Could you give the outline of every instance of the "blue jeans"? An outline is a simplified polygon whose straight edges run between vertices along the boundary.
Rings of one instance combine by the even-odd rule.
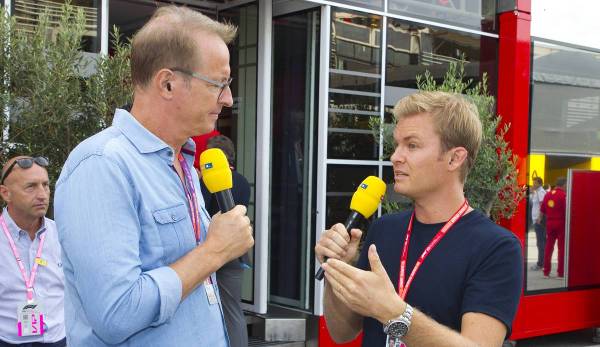
[[[541,224],[538,224],[534,223],[534,227],[536,235],[536,243],[538,251],[538,255],[537,266],[539,267],[543,267],[544,263],[544,254],[546,242],[546,235],[545,226]]]

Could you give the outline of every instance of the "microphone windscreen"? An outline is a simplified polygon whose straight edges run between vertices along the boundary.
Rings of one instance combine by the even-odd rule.
[[[363,180],[356,191],[353,195],[351,200],[350,209],[359,213],[365,218],[367,219],[376,211],[379,204],[382,200],[386,191],[386,185],[384,181],[377,177],[373,176],[369,176],[364,180]]]
[[[224,152],[220,149],[216,148],[210,148],[201,153],[199,163],[202,175],[202,179],[210,193],[216,193],[232,188],[233,184],[232,176],[232,172]]]

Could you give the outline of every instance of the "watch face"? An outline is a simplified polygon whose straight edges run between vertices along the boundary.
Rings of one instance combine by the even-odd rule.
[[[406,335],[408,331],[408,325],[405,323],[401,321],[394,321],[390,323],[388,327],[387,334],[391,336],[400,338]]]

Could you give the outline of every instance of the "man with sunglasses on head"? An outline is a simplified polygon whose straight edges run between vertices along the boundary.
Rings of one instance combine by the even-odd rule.
[[[47,171],[48,159],[41,157],[18,156],[7,161],[2,168],[0,179],[0,195],[6,204],[0,217],[0,274],[0,347],[14,346],[31,347],[62,347],[66,346],[64,318],[64,277],[62,269],[61,250],[54,221],[45,217],[49,204],[50,191]]]
[[[65,312],[68,345],[73,346],[198,346],[223,347],[229,344],[214,272],[224,264],[244,254],[253,245],[252,230],[244,206],[237,206],[231,211],[210,218],[204,206],[197,173],[193,168],[195,146],[190,137],[213,131],[222,108],[232,106],[228,43],[235,37],[236,27],[216,22],[189,8],[166,6],[159,8],[152,18],[135,36],[132,42],[131,67],[134,90],[134,100],[130,111],[117,108],[112,126],[84,141],[70,154],[57,183],[54,205],[60,240],[65,254],[66,301]]]

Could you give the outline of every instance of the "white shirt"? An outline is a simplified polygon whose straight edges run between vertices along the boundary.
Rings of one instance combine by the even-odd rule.
[[[541,204],[543,201],[546,191],[540,186],[537,190],[533,190],[530,194],[531,210],[531,214],[533,222],[535,223],[540,215],[540,210]]]
[[[34,299],[43,305],[45,333],[40,336],[19,337],[17,331],[17,306],[26,302],[26,287],[8,240],[4,232],[0,231],[0,340],[13,344],[30,343],[34,342],[49,343],[57,342],[65,337],[64,306],[64,276],[62,268],[61,251],[55,223],[51,219],[45,218],[34,239],[31,241],[29,234],[17,226],[5,208],[2,214],[29,276],[32,269],[42,233],[47,235],[43,246],[41,258],[47,262],[45,266],[39,266],[34,285]]]

